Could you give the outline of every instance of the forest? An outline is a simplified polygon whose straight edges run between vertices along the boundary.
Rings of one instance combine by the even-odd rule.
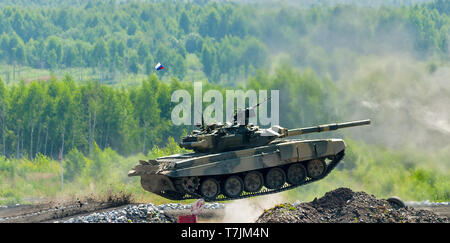
[[[450,200],[449,170],[450,130],[448,106],[450,94],[448,78],[450,73],[450,3],[444,0],[426,1],[407,1],[399,5],[368,6],[341,1],[336,4],[311,4],[306,7],[284,5],[274,6],[273,2],[193,1],[58,1],[52,4],[44,0],[32,1],[1,1],[0,15],[0,204],[21,201],[25,197],[54,196],[61,193],[59,182],[59,159],[63,160],[65,177],[70,186],[65,187],[66,193],[81,190],[89,191],[108,187],[144,194],[136,181],[126,178],[126,171],[142,157],[152,157],[184,151],[175,145],[180,137],[192,130],[192,126],[176,126],[171,123],[171,110],[177,104],[170,101],[174,90],[184,89],[192,92],[194,81],[203,82],[204,92],[211,88],[223,92],[227,89],[280,90],[280,126],[291,128],[370,118],[374,124],[368,128],[305,136],[309,138],[342,137],[350,144],[344,170],[332,176],[333,180],[367,190],[378,195],[399,194],[411,199]],[[313,190],[326,190],[333,182],[311,185],[303,197],[309,197]],[[159,62],[166,68],[156,72],[154,66]],[[391,167],[389,173],[384,173],[385,167]]]
[[[0,62],[8,67],[1,70],[3,79],[7,82],[23,79],[29,80],[40,79],[38,69],[71,73],[74,79],[85,80],[94,79],[111,84],[120,83],[127,79],[128,74],[150,75],[156,63],[160,62],[169,67],[161,76],[176,77],[180,80],[190,80],[205,76],[211,83],[236,84],[255,74],[256,70],[270,67],[274,54],[288,52],[295,66],[312,67],[320,74],[328,74],[335,78],[339,75],[339,65],[330,61],[340,58],[344,50],[349,55],[367,55],[386,50],[385,46],[410,51],[416,56],[425,57],[432,55],[448,58],[448,23],[449,1],[439,0],[434,2],[408,7],[381,7],[377,9],[339,4],[333,7],[314,6],[309,8],[272,7],[272,5],[254,4],[221,3],[205,1],[194,2],[172,1],[141,2],[135,1],[89,1],[77,4],[70,1],[61,1],[61,5],[52,6],[40,5],[7,5],[0,10]],[[193,72],[200,68],[201,74]]]

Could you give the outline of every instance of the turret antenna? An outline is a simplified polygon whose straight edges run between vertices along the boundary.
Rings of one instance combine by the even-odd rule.
[[[249,111],[254,109],[268,100],[272,99],[271,98],[271,97],[269,98],[265,98],[264,101],[261,102],[251,107],[247,108],[244,109],[245,114],[244,112],[245,119],[247,122],[249,115]],[[234,111],[233,118],[233,124],[237,124],[237,117],[239,112],[238,112],[236,108]],[[240,112],[242,112],[241,110]],[[247,125],[246,123],[245,125]]]
[[[200,113],[201,117],[201,128],[204,128],[205,127],[205,123],[203,114],[203,110],[201,111],[202,112],[196,111]]]

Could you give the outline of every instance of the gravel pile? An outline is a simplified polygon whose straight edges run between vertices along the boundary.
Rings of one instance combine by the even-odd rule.
[[[173,223],[177,222],[177,218],[164,213],[168,210],[190,210],[191,206],[190,204],[169,203],[171,204],[154,205],[150,204],[129,205],[121,209],[110,210],[98,213],[94,213],[84,216],[74,217],[64,221],[58,221],[56,222],[73,223]],[[209,203],[204,205],[203,209],[220,209],[224,207],[224,204],[218,203]]]
[[[156,206],[158,209],[163,210],[190,210],[191,208],[191,204],[190,204],[170,203],[168,204],[163,204]],[[225,207],[225,204],[221,203],[205,203],[203,207],[203,209],[221,209]]]
[[[399,208],[383,199],[377,199],[372,195],[362,192],[354,192],[350,189],[346,188],[339,188],[335,190],[327,193],[321,198],[315,199],[311,202],[290,204],[290,203],[281,204],[265,211],[256,221],[258,223],[318,223],[322,222],[327,223],[351,223],[355,222],[360,223],[362,222],[367,223],[450,223],[449,219],[443,216],[439,216],[428,210],[418,210],[408,206],[403,208]]]
[[[166,214],[161,210],[157,207],[152,204],[141,204],[137,205],[129,205],[121,209],[105,211],[100,213],[94,213],[84,216],[75,217],[61,222],[68,223],[175,223],[177,219]]]

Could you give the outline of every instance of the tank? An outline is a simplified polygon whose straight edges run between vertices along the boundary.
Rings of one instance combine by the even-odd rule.
[[[140,176],[142,187],[148,191],[172,200],[198,199],[202,198],[206,201],[223,201],[257,196],[280,192],[317,181],[327,176],[343,158],[346,146],[345,142],[341,139],[318,139],[304,140],[292,137],[305,134],[329,131],[345,128],[370,124],[370,120],[366,120],[329,124],[303,128],[289,129],[278,126],[264,129],[248,123],[249,111],[247,107],[244,114],[245,120],[242,125],[237,122],[237,114],[235,114],[233,123],[201,125],[198,130],[193,130],[191,134],[181,139],[180,146],[193,151],[193,153],[177,154],[150,160],[141,160],[133,169],[128,172],[128,176]]]

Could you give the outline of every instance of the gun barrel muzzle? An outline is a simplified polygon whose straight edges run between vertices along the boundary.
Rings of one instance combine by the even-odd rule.
[[[356,121],[341,123],[337,123],[321,125],[310,127],[296,129],[292,129],[287,131],[287,136],[294,136],[311,133],[317,133],[325,131],[330,131],[339,129],[344,128],[357,126],[368,125],[369,125],[371,120],[367,119],[365,120]]]

